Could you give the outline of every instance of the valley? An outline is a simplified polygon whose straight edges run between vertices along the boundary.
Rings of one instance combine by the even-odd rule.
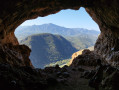
[[[82,28],[67,28],[53,24],[49,23],[51,24],[36,25],[28,26],[21,26],[17,28],[15,34],[18,39],[20,44],[24,44],[26,45],[32,50],[29,57],[34,67],[39,68],[43,68],[46,66],[54,66],[57,64],[58,64],[62,67],[64,65],[68,65],[69,61],[70,62],[72,54],[76,52],[84,49],[87,48],[94,46],[94,42],[95,43],[97,38],[99,34],[99,32],[97,31],[84,29]]]

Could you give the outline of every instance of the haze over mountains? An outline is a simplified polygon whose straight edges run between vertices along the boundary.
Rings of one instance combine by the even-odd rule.
[[[24,44],[28,46],[32,51],[30,57],[31,60],[34,66],[38,68],[42,68],[46,65],[52,63],[62,60],[68,59],[71,58],[71,55],[79,50],[91,47],[92,46],[94,46],[96,40],[100,32],[99,31],[83,29],[81,28],[67,28],[63,27],[53,24],[49,23],[51,24],[36,25],[28,26],[21,26],[16,29],[15,34],[18,39],[20,43],[20,44]]]
[[[15,33],[16,37],[18,37],[19,40],[23,39],[23,38],[34,34],[43,33],[47,33],[56,34],[64,36],[70,36],[81,35],[85,35],[83,34],[87,35],[96,36],[99,34],[99,31],[91,30],[80,28],[67,28],[60,26],[50,23],[48,24],[39,25],[25,26],[21,26],[16,29]]]

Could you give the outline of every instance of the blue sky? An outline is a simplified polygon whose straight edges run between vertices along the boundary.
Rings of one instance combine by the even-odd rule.
[[[52,23],[57,25],[62,26],[69,28],[85,28],[90,30],[94,29],[92,30],[99,30],[99,27],[98,26],[92,19],[85,10],[84,8],[80,8],[79,10],[71,10],[69,9],[60,11],[59,13],[54,14],[44,17],[39,17],[35,19],[25,21],[25,22],[20,25],[24,26],[35,25],[39,25],[43,24]]]

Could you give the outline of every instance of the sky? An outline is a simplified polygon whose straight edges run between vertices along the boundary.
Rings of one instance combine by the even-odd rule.
[[[25,22],[20,25],[22,26],[37,25],[39,25],[51,23],[61,26],[69,28],[85,28],[91,30],[98,30],[99,32],[99,28],[98,26],[92,19],[85,10],[84,8],[80,8],[79,10],[74,10],[66,9],[68,10],[63,10],[55,14],[53,14],[43,17],[39,17],[35,19],[25,21]]]

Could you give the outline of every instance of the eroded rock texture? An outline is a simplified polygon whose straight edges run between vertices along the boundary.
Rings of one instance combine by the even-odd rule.
[[[112,65],[118,65],[119,61],[119,10],[118,5],[119,7],[119,0],[0,0],[0,88],[4,90],[35,90],[33,89],[38,90],[40,89],[45,90],[49,86],[54,86],[54,84],[57,80],[57,78],[54,79],[50,76],[57,76],[56,71],[59,76],[59,71],[62,75],[63,74],[68,75],[68,72],[70,72],[70,76],[69,80],[65,78],[63,80],[61,76],[60,76],[58,80],[62,83],[62,80],[71,82],[75,83],[78,85],[79,89],[81,84],[80,83],[78,84],[75,82],[80,82],[81,79],[79,76],[80,72],[76,73],[76,67],[73,68],[74,72],[73,70],[72,72],[69,66],[69,71],[67,72],[68,68],[58,68],[57,70],[57,66],[55,69],[49,68],[43,69],[45,70],[40,70],[31,68],[32,65],[29,59],[30,51],[28,47],[23,45],[19,45],[17,40],[14,34],[14,30],[22,23],[26,20],[31,19],[37,18],[39,16],[47,16],[47,15],[56,13],[63,9],[72,9],[77,10],[81,7],[87,8],[86,9],[86,10],[97,24],[99,25],[101,32],[101,33],[95,45],[95,52],[85,51],[87,52],[76,58],[72,65],[76,66],[82,64],[86,65],[89,64],[89,66],[94,65],[96,64],[95,60],[96,60],[98,56],[107,62]],[[104,79],[103,85],[108,89],[106,90],[118,90],[118,86],[119,81],[118,76],[119,76],[119,72],[117,68],[113,69],[108,69],[108,65],[106,71],[107,76]],[[84,90],[93,90],[91,89],[87,89],[87,85],[88,84],[84,85],[82,90],[86,89]],[[79,68],[78,67],[79,72],[80,70],[84,71],[83,69]],[[89,59],[87,63],[87,61],[86,54]],[[72,83],[68,85],[72,87]],[[61,85],[66,87],[66,84]],[[80,62],[80,59],[82,59],[82,62]],[[15,66],[16,68],[12,67],[10,66]],[[64,71],[62,74],[62,69]],[[115,72],[110,72],[110,70]],[[78,75],[78,76],[72,76],[74,75]],[[74,77],[78,77],[79,77],[78,79]],[[56,90],[55,88],[51,90]],[[67,88],[65,89],[62,90],[67,90]],[[83,80],[81,82],[85,80],[83,78]],[[51,85],[52,83],[53,81],[53,85]],[[92,60],[92,62],[89,61]],[[72,80],[75,80],[74,82]],[[56,72],[51,72],[54,71]]]
[[[101,32],[100,36],[99,36],[97,41],[95,45],[95,52],[99,54],[101,56],[110,64],[114,66],[117,65],[119,65],[119,11],[118,4],[119,6],[119,1],[115,0],[111,0],[109,1],[105,0],[101,0],[101,4],[100,2],[99,7],[90,8],[86,8],[87,11],[94,20],[95,21],[96,21],[100,28]]]
[[[118,65],[119,52],[119,45],[118,47],[119,39],[119,10],[118,6],[119,4],[119,0],[29,0],[31,1],[27,0],[1,0],[0,3],[1,8],[0,9],[0,39],[1,49],[4,44],[6,44],[10,43],[14,46],[11,47],[15,47],[14,45],[18,45],[17,49],[22,46],[18,46],[19,45],[17,40],[14,35],[14,31],[16,27],[17,27],[26,20],[31,19],[37,18],[39,16],[45,16],[47,15],[56,13],[63,9],[72,9],[76,10],[82,7],[86,8],[87,11],[90,15],[98,24],[100,28],[101,32],[101,34],[98,39],[95,45],[95,52],[97,53],[107,60],[107,62],[113,65]],[[24,56],[23,51],[25,50],[29,48],[26,48],[26,49],[20,48],[21,51],[18,50],[17,52],[20,52],[22,56],[23,58]],[[23,62],[26,60],[22,59]],[[26,52],[27,56],[29,55]],[[0,55],[1,58],[3,56],[1,55]],[[8,46],[7,48],[9,48]],[[6,48],[5,50],[7,50]],[[7,61],[6,59],[5,61]],[[24,50],[21,50],[22,49]]]
[[[14,46],[11,44],[6,44],[3,46],[4,45],[0,45],[0,63],[6,63],[10,64],[10,65],[15,67],[22,66],[31,66],[32,68],[32,65],[29,58],[30,52],[31,51],[27,46],[23,45],[14,45]]]
[[[93,51],[91,51],[88,49],[84,49],[82,52],[82,54],[77,56],[77,57],[73,59],[71,66],[76,67],[83,65],[86,66],[97,66],[98,65],[97,60],[100,59],[101,61],[102,58]],[[103,62],[102,61],[102,63],[103,63]],[[104,61],[104,63],[105,63],[105,62]]]

